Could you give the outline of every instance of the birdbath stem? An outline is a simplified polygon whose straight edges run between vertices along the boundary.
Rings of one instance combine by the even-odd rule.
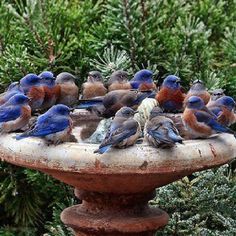
[[[82,200],[82,204],[76,205],[68,208],[63,211],[61,215],[61,219],[63,223],[72,228],[75,232],[75,236],[100,236],[104,235],[111,236],[153,236],[157,230],[165,226],[168,222],[169,215],[158,208],[150,207],[147,202],[155,197],[155,190],[150,192],[133,194],[122,194],[106,193],[92,192],[75,189],[75,196]]]

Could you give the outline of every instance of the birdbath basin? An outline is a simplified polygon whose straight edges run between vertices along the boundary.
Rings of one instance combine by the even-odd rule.
[[[59,180],[74,187],[76,196],[82,200],[82,204],[76,205],[65,209],[61,215],[61,220],[68,226],[74,229],[76,235],[107,235],[118,236],[125,235],[129,236],[144,235],[154,235],[157,230],[165,226],[168,222],[168,214],[162,210],[149,206],[147,202],[155,196],[155,188],[163,186],[168,184],[194,172],[218,166],[226,163],[232,160],[236,155],[236,140],[233,135],[227,134],[217,135],[205,140],[191,140],[185,141],[183,145],[179,144],[175,147],[171,149],[157,149],[150,146],[144,142],[125,149],[113,149],[107,153],[100,155],[94,153],[98,146],[97,144],[80,143],[67,143],[56,146],[46,146],[42,140],[35,138],[30,138],[17,141],[14,138],[15,134],[9,134],[0,136],[0,158],[5,161],[16,165],[38,170],[50,175]]]

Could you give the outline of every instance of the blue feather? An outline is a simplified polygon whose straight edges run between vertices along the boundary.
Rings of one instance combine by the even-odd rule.
[[[103,101],[101,100],[87,100],[89,101],[85,101],[81,102],[77,107],[76,105],[76,109],[88,109],[88,108],[103,104]]]

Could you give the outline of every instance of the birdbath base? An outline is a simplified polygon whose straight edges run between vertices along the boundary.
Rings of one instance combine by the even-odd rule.
[[[84,191],[76,189],[75,192],[76,197],[82,200],[82,204],[76,205],[65,209],[60,216],[64,224],[72,228],[75,232],[77,236],[96,236],[100,235],[125,236],[153,236],[157,230],[165,226],[168,222],[169,217],[167,213],[157,208],[150,207],[147,202],[155,197],[155,191],[146,193],[132,194],[119,194],[103,193]]]

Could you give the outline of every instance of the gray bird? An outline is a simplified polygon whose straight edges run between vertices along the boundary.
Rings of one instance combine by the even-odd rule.
[[[119,70],[112,73],[109,80],[108,81],[108,91],[118,90],[122,90],[127,89],[127,90],[132,89],[131,85],[128,80],[128,74],[127,72],[122,70]]]

